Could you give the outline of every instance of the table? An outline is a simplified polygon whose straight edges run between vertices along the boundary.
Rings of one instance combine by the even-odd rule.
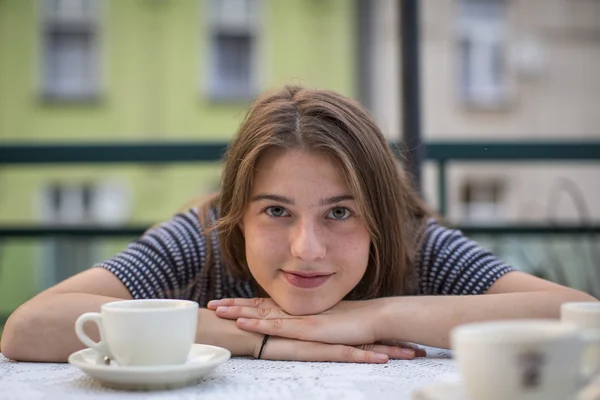
[[[443,378],[457,373],[455,362],[447,350],[427,348],[428,357],[408,361],[393,360],[384,365],[362,364],[291,362],[257,360],[245,358],[233,358],[215,370],[212,374],[196,385],[173,390],[150,392],[135,392],[121,391],[105,387],[90,378],[77,368],[69,364],[35,363],[22,363],[10,361],[0,354],[0,399],[20,400],[47,399],[145,399],[176,400],[209,399],[213,400],[296,399],[333,399],[337,400],[348,399],[354,400],[365,399],[393,399],[397,400],[410,399],[416,390],[429,385]]]

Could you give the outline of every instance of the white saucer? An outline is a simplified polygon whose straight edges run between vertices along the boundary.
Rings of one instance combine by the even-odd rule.
[[[74,353],[69,356],[68,362],[78,367],[91,377],[110,387],[132,390],[148,390],[167,389],[185,386],[197,382],[216,368],[230,359],[231,355],[230,351],[220,347],[198,344],[193,344],[186,364],[159,366],[121,366],[114,362],[109,365],[103,364],[103,359],[94,349],[85,349]]]

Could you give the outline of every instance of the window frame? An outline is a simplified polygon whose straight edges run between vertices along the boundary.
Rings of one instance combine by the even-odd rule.
[[[39,58],[39,70],[37,74],[37,93],[42,101],[50,103],[93,103],[99,101],[105,91],[104,86],[103,72],[105,71],[103,54],[104,32],[103,26],[105,18],[106,6],[106,0],[81,0],[88,1],[92,8],[87,16],[69,19],[65,14],[53,14],[49,7],[49,0],[38,0],[37,9],[38,20]],[[90,35],[90,44],[89,79],[85,84],[86,88],[80,88],[71,92],[63,90],[56,83],[52,83],[49,74],[49,37],[52,33],[59,34],[85,34]]]
[[[263,18],[263,5],[261,0],[246,0],[254,4],[253,18],[245,26],[232,24],[228,26],[217,21],[213,18],[215,14],[214,8],[216,3],[223,3],[225,0],[212,0],[206,1],[200,0],[205,6],[200,8],[205,18],[207,44],[204,58],[199,61],[206,66],[204,75],[201,79],[208,99],[214,102],[244,102],[252,99],[260,92],[261,80],[260,69],[261,59],[260,54],[262,34],[261,25]],[[216,78],[219,68],[216,58],[216,39],[219,35],[230,36],[238,36],[247,35],[250,39],[250,75],[247,91],[235,92],[219,87],[221,80]]]
[[[509,2],[505,0],[458,0],[456,37],[457,93],[461,103],[473,107],[487,109],[504,108],[509,104],[512,96],[508,33],[509,25],[508,14]],[[487,3],[499,9],[493,20],[489,18],[474,17],[473,9],[469,12],[468,8]],[[463,45],[471,44],[471,55],[467,61],[465,58]],[[494,68],[499,69],[498,73],[494,73]],[[499,56],[497,60],[493,60],[494,56]]]

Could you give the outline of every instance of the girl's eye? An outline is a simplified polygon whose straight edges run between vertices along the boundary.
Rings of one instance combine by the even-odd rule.
[[[341,221],[345,220],[350,217],[351,213],[350,210],[344,207],[335,207],[330,210],[327,215],[327,218],[335,220],[339,220]]]
[[[265,209],[266,214],[271,217],[282,217],[289,216],[289,215],[288,211],[284,208],[279,206],[270,206]]]

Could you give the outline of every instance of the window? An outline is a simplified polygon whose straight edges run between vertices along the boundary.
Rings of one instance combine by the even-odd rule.
[[[126,186],[117,182],[108,182],[100,184],[89,182],[77,182],[69,183],[55,182],[43,187],[41,199],[41,209],[42,221],[47,224],[55,226],[108,225],[119,225],[124,223],[129,213],[129,197]],[[97,239],[76,237],[58,237],[45,240],[41,266],[43,279],[41,290],[88,268],[98,261],[101,248],[100,243]]]
[[[466,222],[497,222],[503,220],[505,216],[503,205],[505,192],[505,185],[502,179],[490,177],[486,179],[468,179],[461,185],[460,200],[462,207],[462,216]]]
[[[506,2],[502,0],[461,0],[459,8],[459,70],[460,94],[463,101],[467,103],[483,107],[501,105],[507,101],[508,92],[505,54],[506,50]]]
[[[208,87],[210,97],[217,99],[233,100],[251,98],[258,92],[257,75],[257,66],[258,0],[210,0],[210,62]]]
[[[67,100],[77,100],[95,97],[98,93],[99,87],[98,69],[99,57],[99,39],[98,28],[99,0],[41,0],[42,20],[42,42],[43,46],[42,61],[42,92],[44,97]]]

